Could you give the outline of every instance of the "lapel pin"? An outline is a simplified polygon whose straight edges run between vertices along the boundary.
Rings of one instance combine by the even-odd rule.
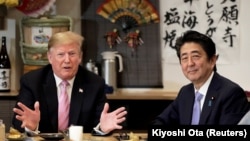
[[[79,88],[79,92],[82,93],[83,93],[83,89]]]
[[[209,100],[208,106],[211,107],[212,106],[212,102],[213,102],[215,98],[214,97],[210,97],[212,98]]]

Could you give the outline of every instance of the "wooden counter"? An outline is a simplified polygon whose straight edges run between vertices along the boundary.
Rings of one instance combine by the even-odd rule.
[[[107,98],[111,100],[174,100],[176,97],[178,93],[179,92],[175,92],[165,91],[161,89],[118,89],[118,90],[111,94],[107,94]],[[250,91],[246,91],[247,98],[250,103]]]
[[[10,92],[0,92],[0,97],[7,97],[5,96],[10,97],[16,97],[18,93],[18,91],[12,91]]]
[[[118,89],[118,90],[111,94],[107,94],[107,98],[111,100],[173,100],[176,98],[177,92],[172,92],[164,91],[156,89],[136,89]],[[10,92],[0,93],[0,97],[4,98],[11,98],[11,97],[15,98],[18,94],[18,92],[16,91],[12,91]]]
[[[174,100],[176,97],[178,93],[179,92],[173,92],[165,91],[161,89],[119,89],[114,92],[115,93],[109,94],[107,94],[107,98],[110,100]],[[13,98],[17,96],[18,92],[16,91],[13,91],[5,93],[0,93],[0,97],[10,98],[13,97]],[[248,98],[249,103],[250,101],[250,92],[246,91],[247,96]]]
[[[177,92],[170,92],[157,89],[140,89],[142,90],[134,89],[118,89],[118,90],[111,94],[107,94],[107,98],[111,100],[174,100],[176,98],[177,94]]]
[[[120,135],[116,133],[112,135],[108,136],[104,137],[106,136],[92,136],[92,135],[88,133],[84,133],[83,136],[83,141],[117,141],[119,140],[115,137],[118,136]],[[140,141],[146,141],[147,137],[147,133],[133,133],[134,135],[139,137],[141,138]]]
[[[116,138],[120,136],[119,135],[118,133],[111,134],[113,135],[105,136],[93,136],[89,133],[83,133],[83,140],[81,141],[120,141]],[[26,137],[23,139],[21,140],[26,141],[48,141],[38,136],[35,137]],[[133,135],[139,138],[141,139],[138,141],[146,141],[147,137],[147,133],[133,133]],[[61,141],[68,141],[70,140],[66,138]],[[128,140],[131,141],[133,140]]]

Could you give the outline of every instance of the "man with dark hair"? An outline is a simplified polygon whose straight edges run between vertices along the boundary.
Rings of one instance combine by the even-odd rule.
[[[224,77],[217,73],[216,64],[218,57],[216,54],[216,48],[215,44],[212,39],[207,36],[196,31],[187,31],[180,37],[176,40],[176,44],[175,46],[181,67],[185,77],[191,81],[191,83],[186,85],[181,88],[176,98],[161,114],[157,116],[153,122],[154,125],[188,125],[192,124],[207,125],[236,125],[244,115],[249,109],[249,104],[246,95],[244,91],[239,85]],[[196,98],[195,98],[198,94],[200,97],[199,101],[195,102]],[[197,110],[200,113],[196,116],[193,112]]]

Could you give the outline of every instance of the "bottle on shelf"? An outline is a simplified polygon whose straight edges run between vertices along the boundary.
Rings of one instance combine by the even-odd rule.
[[[4,36],[2,36],[1,41],[2,41],[0,55],[0,92],[10,92],[10,78],[11,66],[9,57],[7,52],[6,37]]]
[[[2,119],[0,119],[0,141],[5,141],[5,124],[4,124]]]

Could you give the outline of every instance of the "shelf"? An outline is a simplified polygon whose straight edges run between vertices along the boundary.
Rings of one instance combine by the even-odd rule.
[[[165,91],[154,89],[140,89],[142,90],[136,89],[118,89],[118,90],[111,94],[107,94],[107,98],[111,100],[174,100],[176,98],[177,92],[171,92]]]
[[[176,97],[178,93],[179,92],[171,92],[162,90],[154,89],[119,89],[114,92],[115,93],[110,94],[107,94],[107,98],[110,100],[174,100]],[[12,91],[10,92],[0,92],[0,97],[1,97],[10,98],[8,97],[14,98],[18,95],[18,91]],[[250,103],[250,94],[248,94],[248,100]]]
[[[12,91],[10,92],[0,92],[0,97],[6,97],[4,96],[11,97],[16,97],[18,95],[18,91]]]

